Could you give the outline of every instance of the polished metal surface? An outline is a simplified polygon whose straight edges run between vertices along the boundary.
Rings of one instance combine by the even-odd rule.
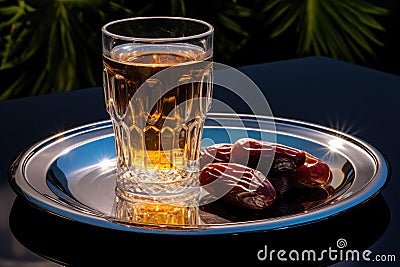
[[[328,198],[315,201],[306,210],[292,209],[279,213],[267,212],[250,215],[229,216],[225,213],[236,211],[223,205],[216,205],[211,209],[203,208],[201,213],[202,223],[196,228],[172,227],[150,227],[146,225],[130,225],[119,222],[113,215],[115,196],[114,190],[115,182],[115,152],[111,121],[102,121],[72,129],[46,139],[30,147],[19,156],[10,169],[10,181],[15,191],[33,204],[45,210],[86,224],[132,232],[185,235],[222,234],[261,231],[297,226],[336,215],[373,198],[386,184],[389,172],[389,166],[383,155],[371,145],[364,141],[339,131],[313,124],[289,119],[226,114],[209,114],[203,133],[203,147],[215,143],[230,143],[242,137],[250,137],[275,141],[282,144],[304,150],[320,158],[329,164],[333,174],[331,185],[335,190],[334,194]]]

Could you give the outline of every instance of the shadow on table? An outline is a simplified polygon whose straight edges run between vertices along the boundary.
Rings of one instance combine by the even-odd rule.
[[[122,231],[98,227],[66,219],[34,207],[21,197],[17,197],[13,205],[9,219],[10,227],[15,237],[27,248],[39,255],[64,265],[79,266],[112,263],[114,267],[119,264],[138,265],[146,265],[167,264],[173,266],[188,266],[195,263],[214,266],[218,263],[224,266],[240,266],[243,262],[244,266],[264,265],[287,265],[291,263],[296,265],[317,266],[323,266],[346,259],[346,254],[351,259],[356,256],[356,249],[362,262],[362,252],[367,249],[379,239],[388,226],[390,219],[390,209],[381,194],[360,206],[351,210],[321,221],[287,229],[229,234],[207,235],[178,235],[138,233]]]

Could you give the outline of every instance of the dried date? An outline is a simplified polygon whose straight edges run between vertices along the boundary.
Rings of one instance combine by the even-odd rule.
[[[227,163],[230,161],[230,156],[231,148],[233,144],[222,143],[220,144],[215,144],[201,149],[200,154],[200,167],[202,168],[206,165],[212,163],[216,163],[220,162]]]
[[[200,185],[212,195],[219,197],[224,201],[239,207],[258,210],[267,208],[273,204],[276,198],[276,193],[274,188],[264,174],[257,170],[235,163],[212,163],[205,166],[202,170],[199,177]]]
[[[304,164],[306,157],[304,151],[290,147],[261,140],[250,138],[243,138],[236,141],[231,148],[231,162],[239,163],[248,167],[260,170],[261,172],[266,173],[270,170],[274,172],[291,171]]]
[[[292,182],[296,185],[308,187],[317,187],[321,186],[326,185],[331,182],[332,176],[331,171],[329,167],[325,162],[314,156],[306,152],[306,158],[305,163],[297,168],[294,173],[292,178]]]
[[[215,198],[220,198],[225,202],[249,209],[263,209],[272,205],[277,202],[281,202],[303,193],[312,196],[311,192],[317,192],[317,197],[328,197],[334,190],[329,184],[332,179],[332,174],[328,165],[320,159],[310,154],[298,149],[283,145],[250,138],[243,138],[238,140],[233,144],[216,144],[201,150],[200,159],[202,170],[200,174],[200,184]],[[308,191],[314,189],[315,191]]]

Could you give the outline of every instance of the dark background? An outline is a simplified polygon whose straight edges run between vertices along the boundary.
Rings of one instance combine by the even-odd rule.
[[[116,19],[135,16],[183,16],[202,19],[211,23],[215,26],[214,61],[234,67],[318,55],[329,57],[393,74],[400,75],[399,50],[400,2],[395,0],[320,0],[316,1],[264,0],[213,0],[191,1],[185,0],[147,1],[101,0],[89,1],[85,0],[65,1],[41,0],[10,0],[0,2],[0,100],[99,86],[102,84],[101,41],[101,28],[105,23]],[[313,35],[315,40],[319,41],[319,49],[306,45],[308,27],[307,18],[313,18],[316,22],[308,33]],[[290,25],[274,38],[273,34],[293,19]],[[307,4],[311,4],[313,8],[312,13],[308,8]],[[332,50],[324,50],[320,42],[327,47]]]
[[[378,38],[383,44],[382,46],[376,45],[372,45],[374,55],[365,54],[366,61],[358,60],[352,61],[345,58],[338,58],[338,59],[390,73],[400,75],[400,66],[399,62],[400,58],[400,2],[395,0],[393,1],[368,1],[387,8],[389,12],[388,15],[376,18],[386,30],[382,32],[375,32]],[[268,29],[264,29],[264,31],[260,29],[253,34],[249,41],[235,57],[233,64],[244,65],[289,59],[301,57],[306,55],[300,55],[295,51],[298,44],[298,39],[295,32],[291,31],[286,34],[275,39],[270,39],[268,33]],[[322,55],[332,57],[332,55],[322,53]],[[349,2],[357,2],[357,0],[349,0]],[[310,55],[317,54],[310,51]]]

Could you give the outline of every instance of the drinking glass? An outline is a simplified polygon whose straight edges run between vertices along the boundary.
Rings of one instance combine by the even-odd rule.
[[[154,224],[193,225],[198,223],[198,208],[199,186],[198,182],[200,145],[204,121],[211,104],[212,92],[213,27],[204,21],[179,17],[134,17],[110,22],[102,27],[103,75],[103,81],[106,107],[113,125],[115,140],[117,172],[116,187],[116,217],[122,220],[137,223]]]

